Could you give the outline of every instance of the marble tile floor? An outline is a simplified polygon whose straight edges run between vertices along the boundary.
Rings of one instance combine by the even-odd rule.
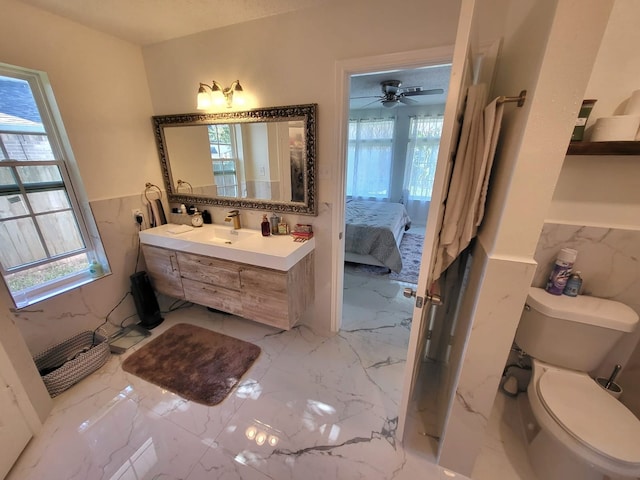
[[[188,322],[255,343],[263,349],[260,357],[225,401],[211,408],[188,401],[123,371],[121,361],[145,343],[140,343],[121,356],[112,356],[105,366],[53,400],[55,405],[41,432],[31,441],[8,476],[8,480],[49,479],[95,479],[118,480],[167,479],[353,479],[436,479],[467,478],[436,466],[429,455],[404,449],[395,438],[398,402],[406,354],[412,305],[401,296],[402,285],[368,278],[346,278],[345,320],[340,334],[329,337],[319,336],[303,325],[285,332],[233,316],[215,313],[196,306],[166,314],[164,323],[154,330],[150,340],[178,322]]]
[[[496,398],[489,421],[482,450],[475,464],[472,474],[473,480],[494,480],[498,478],[502,480],[539,480],[528,461],[525,445],[525,437],[519,409],[519,399],[511,398],[499,392]],[[522,392],[520,396],[527,394]]]

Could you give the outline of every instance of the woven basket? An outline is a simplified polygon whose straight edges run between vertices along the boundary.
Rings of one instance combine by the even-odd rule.
[[[42,376],[45,385],[51,397],[55,397],[82,379],[102,366],[108,360],[110,353],[109,345],[107,339],[92,331],[87,331],[78,334],[71,338],[40,353],[33,358],[38,370],[54,368],[59,365],[56,369]]]

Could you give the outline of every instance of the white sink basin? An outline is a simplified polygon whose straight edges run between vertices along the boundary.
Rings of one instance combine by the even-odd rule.
[[[288,270],[315,248],[315,241],[314,237],[304,243],[294,242],[293,237],[286,235],[276,235],[263,237],[260,231],[245,228],[237,230],[223,225],[206,225],[181,233],[170,233],[176,229],[176,225],[168,224],[141,231],[139,235],[141,243],[175,250],[218,258],[284,271]]]
[[[206,227],[206,236],[205,241],[209,241],[218,244],[223,244],[228,245],[233,244],[239,241],[251,238],[256,235],[261,235],[261,233],[255,230],[245,229],[235,230],[229,227],[221,226],[213,226],[213,228]],[[197,237],[201,229],[195,229],[194,228],[194,233]],[[204,225],[202,229],[205,229]]]

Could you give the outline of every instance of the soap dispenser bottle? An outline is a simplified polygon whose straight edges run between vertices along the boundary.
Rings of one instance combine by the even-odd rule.
[[[271,233],[271,226],[266,214],[264,214],[263,217],[261,224],[261,231],[263,236],[269,236]]]

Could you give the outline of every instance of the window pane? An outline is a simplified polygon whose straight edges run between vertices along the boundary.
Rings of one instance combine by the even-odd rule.
[[[85,246],[72,210],[36,216],[37,221],[42,233],[51,256],[67,253],[81,249]]]
[[[7,275],[5,277],[9,289],[15,297],[19,297],[22,291],[37,286],[41,286],[45,283],[59,280],[70,275],[86,270],[89,262],[87,253],[83,253],[79,255],[55,261],[29,269]]]
[[[24,202],[22,195],[13,195],[4,195],[0,196],[0,219],[11,218],[28,214],[28,210]]]
[[[443,121],[442,117],[415,117],[410,120],[410,136],[407,154],[407,162],[405,172],[405,181],[404,188],[408,193],[408,198],[412,200],[420,200],[427,201],[431,199],[432,187],[434,180]]]
[[[0,167],[0,186],[13,186],[17,185],[12,169],[9,167]]]
[[[219,157],[222,158],[231,158],[235,155],[233,155],[233,151],[231,145],[227,145],[221,144],[217,147],[219,147]]]
[[[17,167],[19,177],[21,181],[25,186],[41,184],[42,183],[49,183],[62,184],[62,178],[59,167],[55,165],[39,165],[37,166],[21,166]]]
[[[67,193],[64,189],[57,189],[59,190],[54,190],[38,192],[28,193],[27,196],[32,209],[33,209],[34,213],[40,213],[59,210],[69,209],[71,207]]]
[[[3,144],[7,151],[10,160],[54,160],[54,155],[47,137],[43,135],[17,134],[9,134],[5,133],[0,135]]]
[[[85,217],[77,208],[84,203],[81,184],[73,185],[67,171],[73,172],[76,167],[73,161],[68,162],[67,154],[71,154],[57,133],[64,133],[64,126],[48,107],[56,108],[54,98],[43,93],[51,89],[43,73],[0,64],[0,261],[5,279],[17,307],[21,308],[93,281],[87,270],[89,256],[102,262],[109,273],[109,268],[98,236],[91,216]]]
[[[348,148],[346,189],[349,196],[380,198],[388,198],[390,193],[391,169],[393,157],[393,149],[394,119],[367,119],[365,120],[350,121],[349,129],[350,135]]]
[[[46,253],[39,239],[35,225],[32,218],[23,218],[19,219],[2,221],[0,224],[0,244],[3,246],[0,249],[0,260],[5,270],[37,261],[46,258]]]

